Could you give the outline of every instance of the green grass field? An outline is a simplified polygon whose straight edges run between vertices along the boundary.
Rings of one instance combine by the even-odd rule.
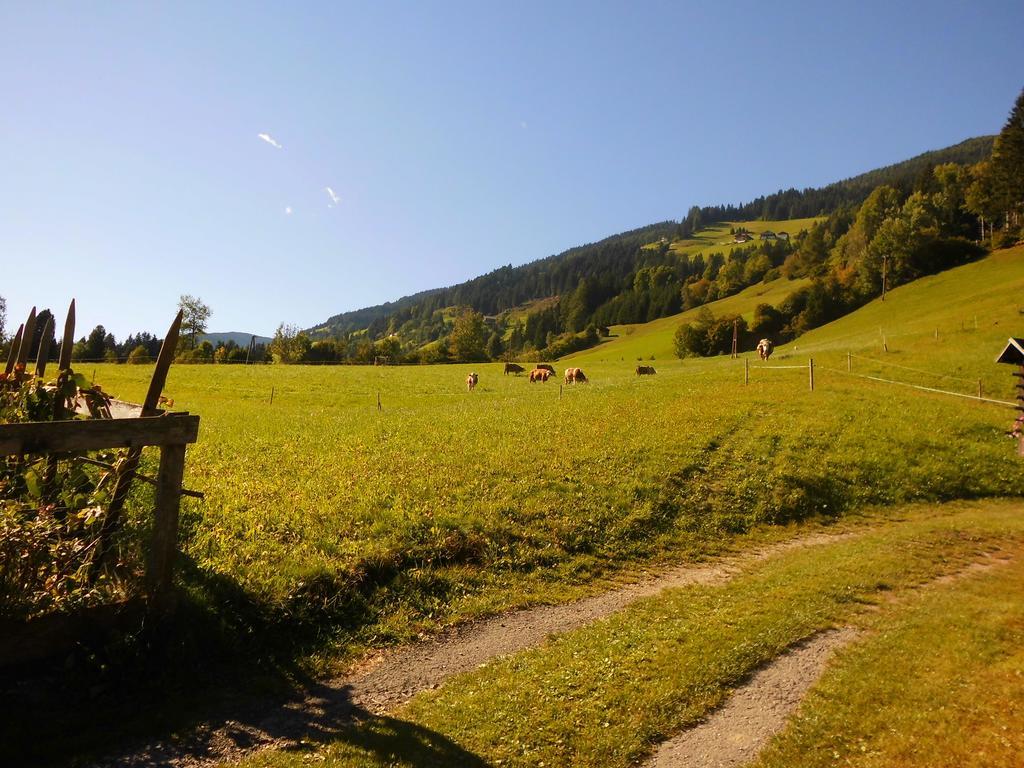
[[[656,361],[679,364],[674,352],[673,336],[678,326],[685,322],[692,322],[700,311],[700,307],[682,313],[643,324],[611,326],[609,330],[611,335],[596,347],[565,357],[576,365],[607,362]],[[716,316],[731,314],[741,314],[748,322],[752,321],[756,305],[763,303],[777,305],[794,291],[810,283],[809,279],[788,280],[784,277],[773,281],[753,285],[734,295],[708,303],[706,307]]]
[[[580,356],[592,383],[563,389],[501,374],[499,364],[476,366],[482,382],[474,393],[465,392],[466,366],[396,367],[177,366],[166,385],[177,406],[202,416],[201,440],[189,453],[186,483],[207,493],[205,503],[190,502],[184,517],[187,554],[200,569],[227,578],[257,599],[281,610],[324,619],[378,588],[386,590],[386,605],[374,607],[365,641],[402,640],[424,627],[534,599],[641,559],[702,548],[707,538],[764,523],[783,523],[869,504],[1010,494],[1020,490],[1021,468],[1004,433],[1013,411],[858,379],[844,374],[847,348],[881,359],[875,324],[884,318],[891,343],[887,361],[983,381],[987,394],[1011,397],[1012,377],[991,362],[1013,327],[1024,276],[1020,248],[891,292],[889,297],[783,347],[773,362],[799,362],[811,351],[820,361],[816,392],[808,392],[805,371],[751,369],[751,386],[742,386],[742,365],[723,357],[662,366],[657,377],[635,379],[632,362]],[[120,397],[140,399],[150,370],[146,367],[97,366],[96,379]],[[979,313],[979,329],[958,330],[959,319],[967,311]],[[337,639],[348,648],[353,637],[345,631]],[[941,325],[939,342],[928,335]]]
[[[693,256],[720,252],[726,255],[741,245],[735,243],[729,229],[743,227],[754,236],[754,244],[758,243],[757,236],[765,231],[786,232],[793,238],[802,230],[808,230],[821,218],[814,217],[810,218],[776,221],[762,221],[758,220],[738,222],[722,222],[700,230],[691,239],[673,241],[670,246],[672,252]]]
[[[777,348],[771,362],[777,364],[805,363],[811,355],[819,365],[846,372],[849,352],[859,357],[852,360],[854,372],[976,394],[980,379],[984,395],[1005,399],[1014,396],[1009,368],[992,364],[1009,336],[1021,334],[1024,323],[1024,247],[999,250],[983,260],[928,277],[888,292],[885,302],[877,299],[855,312],[797,338],[794,342]],[[596,348],[572,356],[574,364],[585,365],[604,360],[628,363],[639,358],[661,360],[663,365],[698,371],[734,364],[727,358],[677,360],[672,353],[673,334],[680,324],[693,318],[694,310],[643,325],[616,329],[617,335]],[[755,305],[763,301],[775,304],[802,283],[782,279],[766,285],[754,286],[734,296],[707,305],[718,315],[729,312],[751,317]]]
[[[767,761],[769,765],[834,765],[847,758],[854,765],[963,765],[980,751],[998,760],[987,764],[1012,766],[1020,746],[1019,711],[1005,712],[1024,692],[1020,676],[1021,603],[999,593],[1000,586],[1015,593],[1024,573],[1020,561],[1024,533],[1019,502],[904,508],[898,521],[875,520],[850,538],[790,552],[753,567],[722,587],[697,586],[667,591],[584,628],[558,636],[541,647],[498,660],[421,695],[388,718],[367,718],[325,741],[313,739],[298,751],[263,753],[243,765],[282,768],[315,762],[333,767],[480,765],[610,768],[637,765],[659,742],[701,719],[758,667],[800,640],[841,623],[866,629],[866,640],[846,654]],[[970,582],[918,589],[941,576],[954,574],[992,551],[1018,558],[1010,572],[994,574],[984,588]],[[864,744],[888,760],[864,759]],[[961,734],[964,723],[978,724],[983,730]],[[950,690],[950,679],[965,683]]]
[[[205,492],[205,501],[186,500],[182,516],[182,585],[190,599],[237,644],[320,672],[334,670],[365,649],[409,640],[419,633],[516,606],[563,600],[596,590],[633,568],[702,557],[780,534],[803,521],[831,521],[868,506],[1020,495],[1024,468],[1005,432],[1016,414],[1012,409],[860,379],[845,372],[847,350],[857,354],[853,370],[972,391],[980,378],[986,394],[1004,399],[1014,395],[1008,368],[991,362],[1010,334],[1020,332],[1019,298],[1024,287],[1024,247],[892,291],[886,298],[781,348],[771,364],[803,365],[811,354],[819,365],[815,392],[808,391],[806,369],[772,370],[752,363],[750,384],[744,387],[742,362],[726,358],[657,362],[658,376],[635,378],[635,358],[670,337],[679,318],[658,321],[572,359],[585,367],[591,383],[568,388],[500,375],[500,364],[472,366],[482,376],[476,392],[464,389],[469,366],[380,367],[174,366],[165,389],[177,408],[201,415],[200,442],[188,450],[185,486]],[[147,387],[151,366],[99,365],[81,370],[118,397],[139,401]],[[730,669],[746,669],[811,628],[798,621]],[[145,487],[132,511],[137,525],[149,517]],[[705,691],[702,707],[713,703],[728,674]],[[760,297],[741,294],[726,301],[751,307]],[[654,721],[644,733],[659,733],[677,721]],[[891,351],[881,352],[880,325]],[[696,711],[681,705],[674,718]]]

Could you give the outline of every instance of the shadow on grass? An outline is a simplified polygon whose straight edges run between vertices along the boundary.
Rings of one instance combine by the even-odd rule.
[[[335,688],[316,683],[307,683],[287,697],[257,702],[251,701],[238,708],[223,708],[198,727],[193,727],[186,735],[171,742],[164,740],[152,742],[145,746],[111,752],[88,764],[97,767],[137,768],[174,764],[213,764],[236,759],[261,749],[273,748],[295,753],[316,753],[329,746],[346,756],[371,758],[375,763],[420,768],[435,766],[463,766],[467,768],[485,768],[488,764],[444,735],[410,722],[370,712],[352,702],[349,686]]]
[[[314,749],[333,741],[390,762],[412,766],[454,765],[481,766],[486,764],[445,737],[414,724],[368,712],[353,703],[349,688],[333,688],[310,678],[295,660],[324,642],[314,617],[283,616],[280,608],[264,604],[230,578],[205,571],[184,555],[178,563],[181,600],[173,617],[160,623],[145,618],[130,630],[87,637],[67,656],[27,669],[0,670],[0,740],[3,766],[155,766],[179,761],[200,762],[232,758],[265,745],[283,745],[289,749]],[[333,619],[332,628],[344,631],[370,622],[374,602],[356,595]]]
[[[183,556],[179,570],[182,598],[173,618],[163,624],[143,623],[126,636],[88,638],[68,656],[30,670],[9,670],[0,675],[0,738],[5,766],[148,766],[225,761],[274,743],[289,750],[314,751],[329,743],[387,764],[415,766],[485,766],[484,762],[442,735],[412,723],[377,715],[355,705],[348,687],[333,687],[310,679],[294,661],[321,640],[311,624],[290,622],[273,608],[258,602],[234,581],[202,569]],[[366,620],[366,605],[356,604],[340,623],[354,626]]]

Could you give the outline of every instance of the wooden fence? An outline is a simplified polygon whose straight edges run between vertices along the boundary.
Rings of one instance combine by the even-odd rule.
[[[144,611],[167,611],[173,604],[171,597],[181,494],[202,495],[182,489],[186,446],[197,441],[200,417],[186,413],[166,413],[160,409],[161,395],[178,340],[182,316],[180,311],[165,336],[144,403],[138,405],[118,402],[102,397],[101,418],[79,419],[73,416],[87,410],[95,416],[95,395],[88,405],[80,398],[70,406],[55,391],[53,421],[0,424],[0,457],[46,456],[43,489],[55,479],[58,461],[71,460],[98,465],[106,469],[114,486],[89,563],[90,579],[98,578],[110,549],[132,481],[139,478],[156,486],[154,522],[145,565]],[[118,613],[118,606],[105,605],[94,608],[89,616],[68,617],[52,615],[6,627],[0,642],[0,666],[41,657],[76,641],[71,627],[83,626]],[[44,374],[49,353],[52,319],[43,330],[34,373],[27,372],[28,354],[36,328],[35,308],[14,338],[1,386],[18,386]],[[60,352],[58,386],[66,385],[73,374],[70,366],[75,324],[75,301],[71,301]],[[138,472],[143,447],[160,447],[160,461],[156,478],[148,478]],[[120,460],[111,465],[73,454],[108,449],[127,449]]]

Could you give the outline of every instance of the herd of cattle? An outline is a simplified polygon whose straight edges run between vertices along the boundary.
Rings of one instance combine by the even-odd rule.
[[[528,373],[530,383],[545,382],[555,375],[555,369],[549,364],[541,363]],[[565,369],[564,380],[565,384],[586,383],[588,380],[582,369],[575,367]],[[756,348],[760,359],[765,361],[769,359],[774,349],[774,343],[768,338],[760,340]],[[525,373],[525,368],[515,363],[505,362],[504,367],[504,375]],[[655,375],[656,371],[653,366],[645,365],[638,365],[635,370],[636,376]],[[468,375],[466,382],[468,390],[472,391],[478,383],[480,377],[474,372]]]
[[[556,374],[552,365],[544,363],[538,363],[534,369],[529,372],[528,377],[531,383],[545,383]],[[582,369],[577,367],[571,367],[564,370],[564,384],[587,383],[588,379]],[[504,366],[504,375],[515,374],[525,373],[525,368],[515,363],[507,362]],[[467,388],[470,392],[476,387],[479,381],[479,375],[473,372],[467,375],[466,382]],[[657,374],[653,366],[640,365],[636,367],[636,376]]]

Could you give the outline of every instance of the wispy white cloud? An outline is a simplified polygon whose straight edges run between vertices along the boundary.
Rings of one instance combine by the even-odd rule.
[[[282,145],[273,138],[273,137],[266,133],[259,133],[258,138],[278,149],[283,149]]]
[[[333,207],[340,203],[340,198],[329,185],[324,188],[331,201],[328,207]]]
[[[286,206],[284,210],[285,214],[290,216],[293,212],[293,208],[290,206]]]

